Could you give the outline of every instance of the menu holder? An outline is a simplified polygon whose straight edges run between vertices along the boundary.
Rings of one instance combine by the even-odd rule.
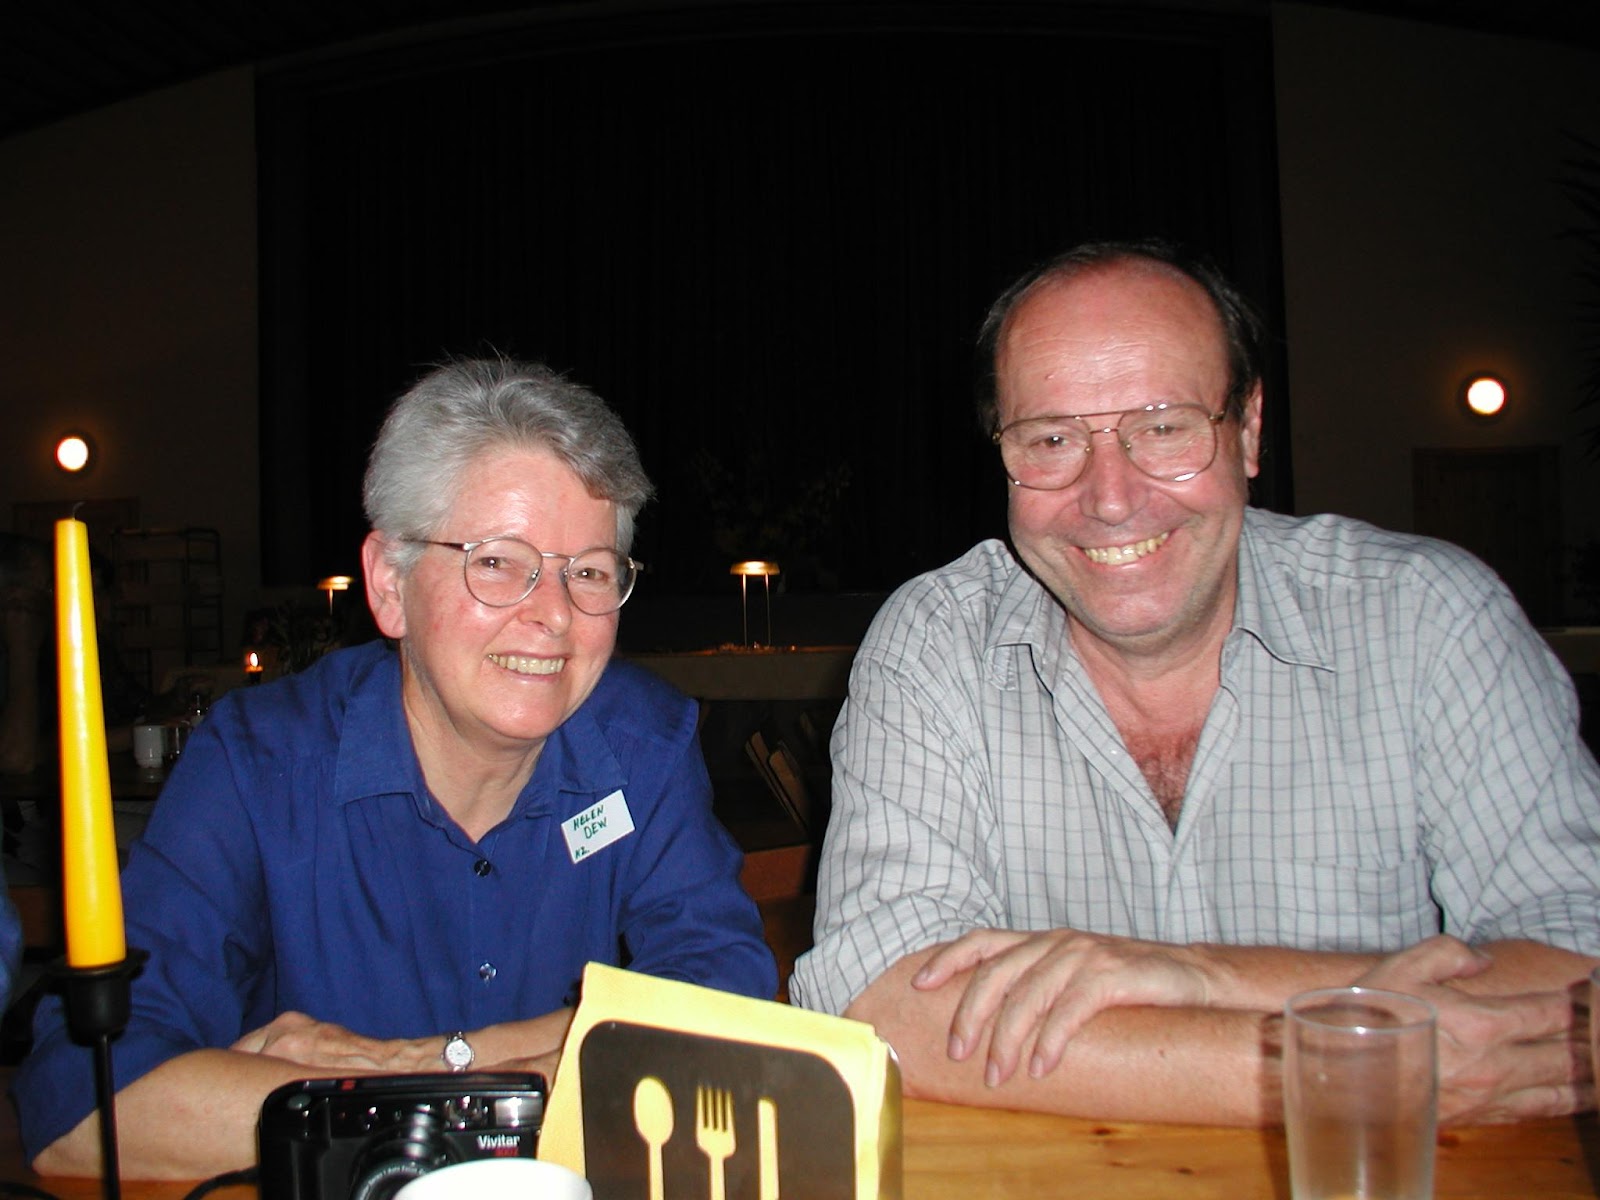
[[[901,1192],[900,1074],[891,1049],[868,1024],[592,963],[585,970],[582,998],[569,1031],[540,1138],[538,1155],[587,1176],[596,1200],[776,1200],[899,1200]]]

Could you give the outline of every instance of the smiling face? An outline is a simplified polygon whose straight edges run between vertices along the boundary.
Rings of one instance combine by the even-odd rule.
[[[1257,473],[1261,412],[1259,388],[1247,399],[1243,420],[1228,419],[1217,426],[1218,454],[1209,468],[1185,482],[1162,482],[1146,476],[1129,462],[1111,434],[1098,433],[1083,475],[1059,492],[1011,488],[1009,506],[1011,537],[1023,561],[1066,607],[1080,649],[1088,637],[1096,648],[1129,654],[1163,653],[1221,642],[1231,624],[1237,574],[1237,548],[1250,478]],[[1000,342],[995,367],[1001,425],[1030,417],[1110,413],[1160,402],[1201,404],[1209,413],[1222,409],[1229,382],[1223,327],[1204,290],[1184,276],[1159,264],[1120,262],[1041,285],[1013,311]],[[1115,417],[1090,423],[1110,426]]]
[[[370,602],[380,631],[401,642],[404,706],[421,754],[427,746],[490,755],[536,754],[544,739],[576,711],[596,685],[614,648],[619,614],[591,616],[572,607],[558,573],[564,563],[547,559],[536,588],[516,606],[494,609],[475,600],[465,587],[461,551],[428,545],[409,573],[402,575],[382,560],[380,534],[372,534],[365,550]],[[566,554],[617,543],[616,509],[611,502],[594,498],[575,474],[549,452],[493,451],[469,467],[461,492],[436,538],[451,541],[475,541],[499,535],[516,536],[543,551]]]

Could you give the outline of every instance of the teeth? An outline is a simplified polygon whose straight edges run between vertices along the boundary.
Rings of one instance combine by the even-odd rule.
[[[564,659],[558,658],[551,659],[509,655],[489,654],[488,659],[494,664],[515,673],[527,675],[550,675],[560,672],[564,665]]]
[[[1085,548],[1084,552],[1093,562],[1104,565],[1117,565],[1132,562],[1155,551],[1168,539],[1170,533],[1164,533],[1139,542],[1121,546],[1094,548]]]

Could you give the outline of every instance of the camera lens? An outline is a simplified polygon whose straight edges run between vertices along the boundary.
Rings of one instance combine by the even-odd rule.
[[[400,1125],[375,1134],[354,1161],[349,1200],[388,1200],[405,1184],[422,1175],[456,1160],[455,1152],[443,1136],[440,1118],[429,1106],[419,1106],[405,1116]]]

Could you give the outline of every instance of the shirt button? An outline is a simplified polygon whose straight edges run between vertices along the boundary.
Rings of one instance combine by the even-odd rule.
[[[488,876],[492,870],[492,865],[489,860],[480,858],[474,863],[473,868],[474,873],[480,878]]]
[[[489,982],[496,976],[497,971],[494,965],[488,962],[485,962],[478,967],[478,973],[484,982]]]

